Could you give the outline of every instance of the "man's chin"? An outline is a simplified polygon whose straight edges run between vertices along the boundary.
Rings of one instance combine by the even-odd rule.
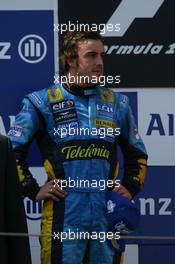
[[[103,72],[101,71],[95,71],[94,73],[93,71],[92,77],[95,77],[93,76],[98,77],[103,76]]]

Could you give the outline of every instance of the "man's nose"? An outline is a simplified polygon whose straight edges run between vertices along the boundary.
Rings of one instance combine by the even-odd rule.
[[[98,55],[97,58],[97,65],[99,65],[103,66],[104,62],[103,61],[103,57],[100,55]]]

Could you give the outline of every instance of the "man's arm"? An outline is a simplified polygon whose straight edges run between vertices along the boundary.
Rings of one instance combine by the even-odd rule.
[[[19,114],[16,116],[15,121],[8,134],[11,140],[13,149],[15,153],[17,163],[17,167],[19,179],[22,187],[22,191],[23,195],[28,197],[33,200],[35,200],[36,195],[39,191],[40,189],[38,184],[34,178],[29,170],[28,165],[26,159],[28,152],[28,150],[29,146],[38,130],[42,129],[41,128],[41,122],[38,114],[35,108],[30,101],[26,98],[25,98],[22,103],[22,108]]]
[[[56,185],[55,184],[54,180],[47,182],[40,188],[37,182],[30,172],[26,159],[28,152],[29,145],[39,132],[43,131],[45,125],[44,120],[39,111],[28,98],[25,98],[22,103],[22,109],[20,113],[16,116],[15,123],[11,128],[8,134],[12,142],[12,144],[16,157],[18,173],[20,182],[22,187],[22,191],[23,195],[28,197],[32,200],[37,200],[52,199],[58,202],[59,198],[63,198],[67,193]]]
[[[135,196],[141,189],[143,185],[146,173],[147,163],[147,155],[145,147],[137,129],[132,111],[129,105],[129,101],[127,97],[126,96],[125,113],[123,123],[121,129],[121,133],[119,137],[118,138],[118,143],[123,153],[124,161],[124,176],[122,180],[122,186],[118,188],[118,192],[127,196],[127,191],[130,193],[131,197]]]

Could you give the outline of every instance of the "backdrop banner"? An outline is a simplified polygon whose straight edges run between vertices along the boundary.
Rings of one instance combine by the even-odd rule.
[[[110,75],[114,76],[121,75],[119,87],[168,87],[175,87],[175,77],[174,72],[175,62],[174,58],[175,54],[175,36],[174,32],[175,24],[174,16],[175,0],[131,0],[115,0],[117,1],[110,0],[106,1],[94,0],[85,1],[77,0],[72,1],[66,0],[64,1],[59,1],[59,22],[60,26],[59,31],[61,34],[61,24],[63,29],[63,33],[67,26],[71,30],[91,27],[92,31],[96,28],[101,29],[102,36],[104,36],[105,49],[106,53],[105,61],[106,75]],[[112,84],[113,88],[117,85]]]

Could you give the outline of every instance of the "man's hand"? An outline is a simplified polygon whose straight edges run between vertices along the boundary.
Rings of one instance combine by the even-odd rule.
[[[120,187],[116,187],[115,186],[114,191],[117,192],[123,196],[124,196],[131,200],[132,198],[132,196],[128,190],[122,185],[118,186]]]
[[[67,192],[66,192],[57,185],[59,184],[55,184],[55,180],[50,180],[52,181],[47,182],[42,186],[40,190],[37,194],[36,198],[37,202],[38,200],[42,200],[51,199],[55,201],[59,201],[59,198],[64,198],[67,194]]]

